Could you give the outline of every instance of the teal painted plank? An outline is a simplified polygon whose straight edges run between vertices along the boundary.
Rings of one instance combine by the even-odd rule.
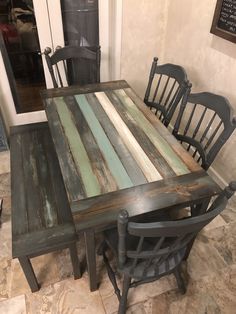
[[[84,95],[76,95],[75,97],[78,105],[84,116],[88,124],[105,159],[112,174],[116,181],[119,188],[125,188],[132,187],[133,184],[123,165],[120,160],[115,151],[103,129],[95,115],[90,105]]]
[[[72,114],[67,107],[62,97],[53,98],[56,105],[58,114],[60,118],[69,146],[77,168],[80,174],[87,196],[90,197],[101,194],[101,189],[97,178],[93,173],[89,158],[85,149],[82,141],[75,125]]]
[[[125,107],[134,119],[150,139],[167,162],[177,175],[181,175],[184,174],[189,173],[189,170],[182,160],[180,159],[163,137],[160,136],[160,135],[154,127],[146,118],[143,114],[137,107],[128,95],[123,90],[117,90],[113,91],[118,97],[122,102]]]

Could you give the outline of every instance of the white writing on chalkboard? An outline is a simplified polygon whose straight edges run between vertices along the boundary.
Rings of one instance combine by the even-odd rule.
[[[218,22],[217,26],[221,29],[225,30],[234,34],[236,34],[236,0],[223,0],[221,8]]]

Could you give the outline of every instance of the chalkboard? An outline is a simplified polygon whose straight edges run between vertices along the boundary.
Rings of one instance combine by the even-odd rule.
[[[212,33],[230,41],[236,43],[236,0],[217,0],[214,16],[211,29],[211,33]]]

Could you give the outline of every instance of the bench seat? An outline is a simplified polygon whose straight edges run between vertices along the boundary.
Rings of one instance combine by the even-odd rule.
[[[12,209],[12,254],[13,258],[18,258],[33,293],[38,290],[39,286],[30,261],[30,258],[60,249],[69,248],[74,272],[74,277],[78,279],[81,275],[79,261],[77,256],[76,243],[77,237],[70,208],[68,202],[59,164],[50,133],[47,122],[38,123],[12,127],[10,135],[11,167]]]

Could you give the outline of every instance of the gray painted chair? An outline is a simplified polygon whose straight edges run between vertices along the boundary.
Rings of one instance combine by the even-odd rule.
[[[145,104],[150,107],[162,122],[166,126],[168,126],[172,118],[177,107],[180,103],[183,96],[190,85],[187,79],[187,75],[184,69],[180,65],[171,64],[157,65],[158,58],[154,57],[151,68],[147,87],[144,99]]]
[[[207,92],[190,94],[190,89],[188,89],[181,104],[179,113],[174,127],[173,134],[191,154],[196,161],[201,164],[202,168],[206,170],[208,169],[214,160],[221,148],[226,142],[236,127],[236,117],[233,116],[233,110],[227,99],[219,95]]]
[[[233,195],[236,189],[236,181],[230,184],[216,199],[205,213],[199,216],[176,221],[169,221],[146,223],[137,223],[128,221],[128,214],[126,210],[121,211],[118,217],[118,222],[117,229],[112,229],[105,232],[105,241],[101,247],[102,252],[109,277],[113,285],[119,301],[119,309],[118,313],[126,313],[126,308],[128,291],[130,287],[134,287],[140,284],[150,282],[158,279],[165,275],[174,273],[180,292],[185,293],[186,289],[185,284],[180,272],[181,262],[187,258],[193,243],[194,239],[200,230],[215,218],[225,207],[229,198]],[[107,247],[111,248],[117,258],[118,270],[123,276],[123,282],[122,297],[116,282],[115,274],[111,267],[106,254]]]
[[[100,83],[100,46],[94,47],[66,46],[62,48],[58,46],[55,52],[50,56],[51,52],[51,48],[47,47],[44,52],[45,57],[52,80],[54,88],[63,87],[63,79],[64,77],[68,85],[83,85],[93,83]],[[56,81],[57,76],[59,82]]]

